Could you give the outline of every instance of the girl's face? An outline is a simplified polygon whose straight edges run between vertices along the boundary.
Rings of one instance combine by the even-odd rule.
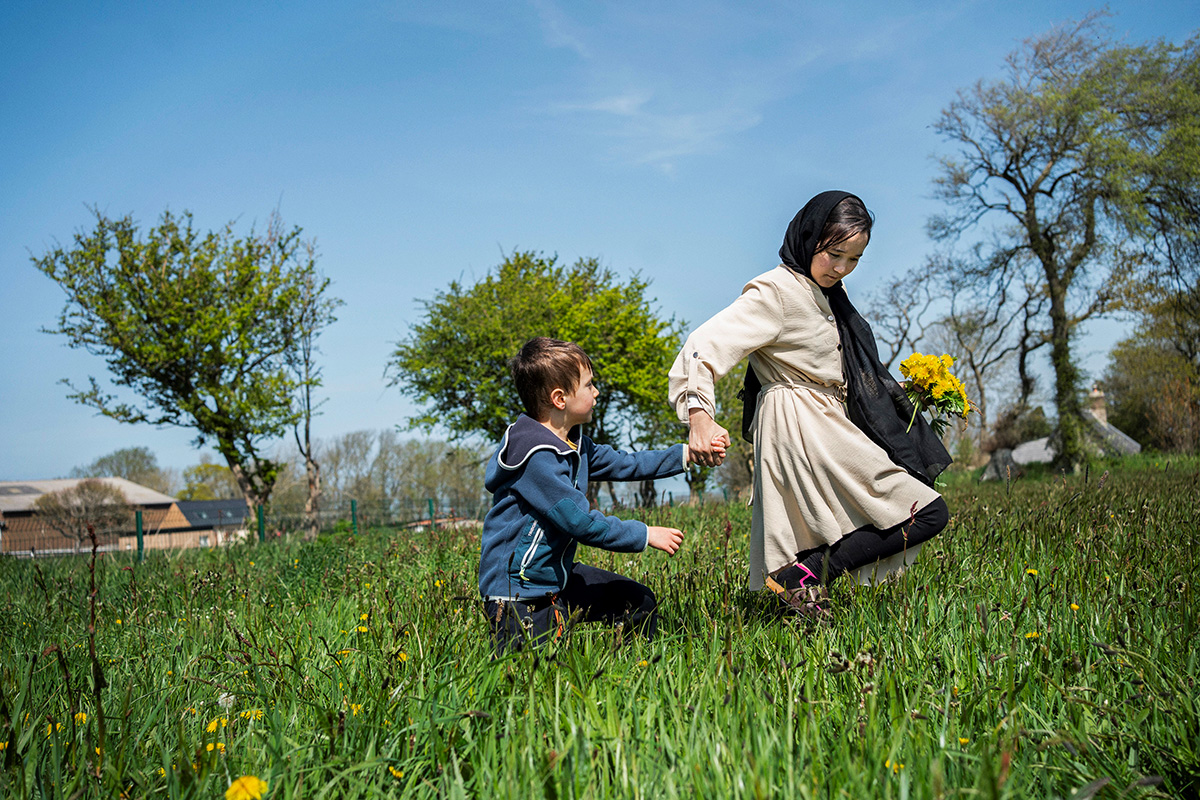
[[[869,241],[869,236],[865,233],[860,233],[826,250],[816,253],[813,257],[810,268],[812,279],[820,286],[827,289],[832,287],[855,269]]]

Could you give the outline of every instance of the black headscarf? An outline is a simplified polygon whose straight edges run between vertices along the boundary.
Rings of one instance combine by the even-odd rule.
[[[842,282],[828,289],[820,287],[828,299],[836,320],[842,347],[844,374],[846,379],[848,416],[869,438],[883,448],[891,460],[930,486],[952,460],[943,444],[920,414],[913,419],[914,407],[902,388],[880,361],[876,343],[870,327],[850,302]],[[798,213],[789,225],[779,254],[783,265],[811,279],[811,262],[828,217],[836,205],[846,198],[860,199],[846,191],[826,191],[812,198]],[[752,368],[747,371],[744,399],[743,435],[749,439],[754,406],[761,385]]]

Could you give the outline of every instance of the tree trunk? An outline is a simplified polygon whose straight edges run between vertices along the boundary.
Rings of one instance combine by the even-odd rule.
[[[655,480],[649,479],[640,482],[639,491],[639,502],[642,507],[649,508],[656,506],[657,502],[657,493]]]
[[[1050,314],[1051,324],[1051,357],[1055,378],[1055,402],[1058,413],[1058,448],[1054,463],[1057,469],[1073,474],[1082,468],[1085,458],[1083,439],[1083,418],[1077,390],[1078,372],[1070,353],[1070,342],[1071,328],[1065,306],[1065,292],[1052,285]]]
[[[251,525],[256,516],[258,507],[265,504],[265,498],[259,491],[241,464],[235,460],[226,456],[227,463],[244,497],[248,510],[247,525]]]
[[[315,540],[319,533],[319,501],[321,492],[320,479],[320,468],[318,464],[309,453],[305,453],[305,458],[307,482],[307,494],[305,502],[305,528],[304,541],[310,541]]]

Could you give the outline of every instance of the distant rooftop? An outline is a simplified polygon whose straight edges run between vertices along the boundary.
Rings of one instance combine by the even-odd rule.
[[[177,501],[173,497],[121,478],[104,477],[91,479],[85,478],[0,482],[0,513],[11,513],[33,511],[37,497],[73,487],[83,480],[98,480],[121,491],[128,503],[137,506],[169,505]]]

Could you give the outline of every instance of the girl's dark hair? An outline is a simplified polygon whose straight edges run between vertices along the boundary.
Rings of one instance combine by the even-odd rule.
[[[840,244],[861,233],[865,233],[869,240],[874,218],[859,198],[852,196],[841,199],[829,213],[813,254],[824,252]]]
[[[569,394],[578,387],[581,370],[585,367],[594,371],[590,358],[577,344],[544,337],[536,337],[529,340],[508,363],[520,398],[527,414],[541,422],[551,406],[551,394],[556,387]]]

